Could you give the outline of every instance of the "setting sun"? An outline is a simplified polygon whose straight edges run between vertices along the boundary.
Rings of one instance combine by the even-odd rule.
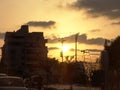
[[[64,45],[62,48],[63,53],[64,52],[68,52],[70,49],[71,48],[67,45]]]

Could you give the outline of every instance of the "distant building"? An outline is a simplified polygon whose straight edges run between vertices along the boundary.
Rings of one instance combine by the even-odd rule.
[[[1,60],[2,64],[4,67],[2,70],[7,73],[9,74],[16,75],[16,74],[21,75],[27,74],[38,73],[40,69],[43,66],[41,66],[47,58],[47,52],[48,54],[47,47],[44,45],[48,42],[46,41],[48,40],[44,39],[43,34],[42,32],[35,32],[29,33],[28,25],[23,25],[18,31],[14,32],[6,32],[5,38],[5,42],[3,47],[2,50],[2,58]]]

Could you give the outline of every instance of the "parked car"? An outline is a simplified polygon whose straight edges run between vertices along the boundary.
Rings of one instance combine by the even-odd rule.
[[[24,86],[24,82],[22,78],[13,76],[0,76],[0,90],[29,90]]]
[[[4,73],[0,73],[0,76],[6,76],[8,75]]]

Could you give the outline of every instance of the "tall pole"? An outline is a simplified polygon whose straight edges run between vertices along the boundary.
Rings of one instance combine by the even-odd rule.
[[[75,60],[77,63],[77,45],[78,37],[79,33],[78,32],[75,36]]]
[[[63,61],[63,56],[64,58],[63,53],[63,44],[65,40],[62,38],[61,39],[61,51],[60,55],[61,53],[62,63]]]
[[[63,37],[61,41],[62,46],[61,51],[62,63],[63,61],[63,49],[62,51],[63,45],[63,41],[64,43],[63,39]]]
[[[63,62],[64,58],[63,51],[63,44],[65,40],[62,38],[61,38],[60,42],[61,40],[61,50],[60,55],[62,59],[61,70],[61,83],[65,82],[64,81],[63,76],[63,71],[64,73],[63,69],[64,71],[64,66]]]

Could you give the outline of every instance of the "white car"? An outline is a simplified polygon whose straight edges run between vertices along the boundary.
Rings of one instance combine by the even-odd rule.
[[[19,77],[11,76],[0,76],[0,90],[28,90],[24,85],[23,79]]]

